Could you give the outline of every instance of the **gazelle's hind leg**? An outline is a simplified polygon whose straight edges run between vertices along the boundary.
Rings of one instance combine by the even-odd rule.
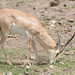
[[[27,41],[27,45],[28,49],[27,54],[27,64],[30,65],[31,65],[30,62],[30,58],[31,48],[31,44],[32,36],[28,33],[30,32],[26,31]]]
[[[13,64],[10,62],[4,49],[4,44],[8,34],[8,29],[3,29],[1,32],[2,36],[0,42],[0,48],[2,51],[5,57],[7,62],[11,65]]]

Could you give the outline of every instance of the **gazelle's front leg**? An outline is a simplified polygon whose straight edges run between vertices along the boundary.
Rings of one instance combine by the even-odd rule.
[[[32,37],[32,41],[31,44],[35,53],[36,57],[39,63],[39,60],[40,62],[39,57],[37,53],[37,49],[34,41],[35,39],[35,37]]]
[[[7,62],[11,65],[13,64],[10,62],[4,49],[4,43],[6,39],[7,35],[5,34],[3,34],[0,42],[0,48],[2,51],[5,57]]]
[[[34,41],[35,39],[35,37],[33,37],[30,35],[28,31],[26,31],[27,38],[27,42],[28,46],[27,44],[28,49],[27,58],[27,62],[30,66],[30,58],[31,48],[31,44],[32,46],[34,51],[38,61],[39,63],[39,57],[37,53],[37,49]]]

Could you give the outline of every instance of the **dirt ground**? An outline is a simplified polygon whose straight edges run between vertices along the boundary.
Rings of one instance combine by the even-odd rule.
[[[53,39],[56,43],[57,41],[57,35],[55,31],[56,30],[58,30],[59,34],[60,35],[62,44],[63,44],[72,36],[75,31],[75,0],[60,0],[60,1],[59,5],[55,6],[51,7],[53,6],[50,6],[50,0],[0,0],[0,9],[6,9],[4,8],[15,9],[20,10],[24,12],[34,16],[38,18],[42,24],[45,29]],[[5,45],[5,48],[10,50],[12,50],[8,52],[11,54],[7,54],[10,56],[10,60],[12,60],[16,61],[16,59],[20,60],[24,60],[26,56],[25,56],[27,53],[27,44],[26,37],[18,35],[16,35],[16,38],[7,38]],[[75,37],[71,42],[66,48],[67,49],[74,49],[69,51],[64,51],[57,59],[61,58],[61,57],[65,58],[64,63],[66,63],[66,60],[72,60],[73,58],[75,64]],[[37,49],[38,51],[36,52],[40,55],[39,56],[43,55],[47,55],[44,49],[39,45],[37,41],[35,41],[36,43]],[[68,74],[69,71],[73,73],[73,74],[70,73],[69,75],[74,75],[75,73],[75,69],[68,69],[62,72],[65,72],[61,74],[53,74],[56,75],[68,75]],[[50,70],[52,69],[49,69],[45,72],[48,72],[44,75],[48,75],[50,74],[46,74],[50,71],[51,73],[56,71],[54,69]],[[65,54],[68,54],[66,53],[72,54],[74,54],[70,56],[71,58],[71,59],[65,56]],[[33,64],[36,64],[36,60],[31,60],[32,65]],[[56,21],[57,22],[51,25],[51,21],[54,21],[52,22]],[[59,68],[57,69],[59,70],[65,70],[61,67]],[[34,53],[32,49],[31,55],[34,56]],[[45,62],[48,60],[43,57],[44,59],[43,63],[44,62]],[[13,57],[11,53],[11,52],[13,52]],[[73,66],[74,68],[75,66],[75,65]],[[1,52],[0,54],[2,55]],[[20,50],[20,54],[19,52]]]

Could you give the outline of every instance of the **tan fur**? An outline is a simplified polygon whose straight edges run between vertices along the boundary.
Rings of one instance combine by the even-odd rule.
[[[39,45],[43,45],[41,46],[46,50],[49,55],[51,55],[52,59],[51,57],[52,61],[55,59],[56,52],[55,51],[56,44],[55,43],[45,30],[42,26],[39,20],[35,17],[22,12],[17,10],[9,9],[2,9],[4,10],[0,10],[0,30],[2,34],[2,37],[0,43],[2,50],[5,50],[3,49],[4,43],[8,34],[10,30],[11,24],[14,23],[16,24],[16,26],[24,30],[28,31],[31,35],[36,37],[36,40],[41,44]]]

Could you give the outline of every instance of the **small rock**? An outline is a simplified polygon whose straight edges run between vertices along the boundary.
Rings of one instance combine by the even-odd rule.
[[[48,68],[43,71],[45,72],[49,71],[48,70]]]
[[[12,75],[12,72],[9,72],[5,75]]]
[[[20,6],[18,5],[20,4],[16,4],[16,7]]]
[[[58,62],[63,65],[65,64],[62,62]]]
[[[49,25],[52,27],[55,27],[55,25],[53,24]]]
[[[35,10],[35,7],[32,8]]]
[[[25,63],[27,64],[27,60],[22,60],[22,64],[26,64]]]
[[[71,32],[71,29],[66,30],[69,32]]]
[[[44,20],[50,20],[50,18],[49,17],[45,17]]]
[[[28,71],[31,67],[27,65],[26,68]]]
[[[69,22],[74,22],[74,19],[70,19],[70,20],[67,21]]]
[[[55,67],[52,65],[48,66],[52,69]]]
[[[75,55],[75,50],[74,53]]]
[[[68,29],[66,28],[65,28],[64,31],[65,29],[65,34]]]
[[[74,13],[73,15],[75,15]]]
[[[63,29],[65,30],[65,33],[70,32],[72,30],[68,28]]]
[[[67,55],[70,55],[70,52],[67,51],[63,54]]]
[[[57,24],[62,25],[63,25],[63,22],[61,21]]]
[[[8,35],[8,38],[16,38],[18,36],[14,35]]]
[[[58,21],[52,20],[49,22],[49,24],[51,27],[55,27],[55,25],[54,24]]]
[[[72,25],[69,26],[72,27]]]
[[[63,71],[66,71],[66,69],[63,69]]]
[[[75,1],[75,0],[69,0],[71,1]]]
[[[64,8],[65,7],[68,5],[64,4]]]
[[[50,22],[54,24],[58,21],[55,20],[51,20]]]
[[[46,16],[43,14],[42,12],[42,16]]]
[[[39,72],[38,68],[37,68],[33,70],[36,72]]]
[[[31,75],[27,72],[25,72],[25,75]]]
[[[19,68],[23,68],[24,66],[25,65],[20,65]]]
[[[57,1],[53,0],[55,1],[51,1],[50,4],[50,6],[57,6],[59,4],[59,0]]]
[[[39,12],[43,13],[46,12],[42,10]]]
[[[35,59],[35,56],[31,56],[30,59],[33,60]]]
[[[47,11],[48,7],[43,8]]]

